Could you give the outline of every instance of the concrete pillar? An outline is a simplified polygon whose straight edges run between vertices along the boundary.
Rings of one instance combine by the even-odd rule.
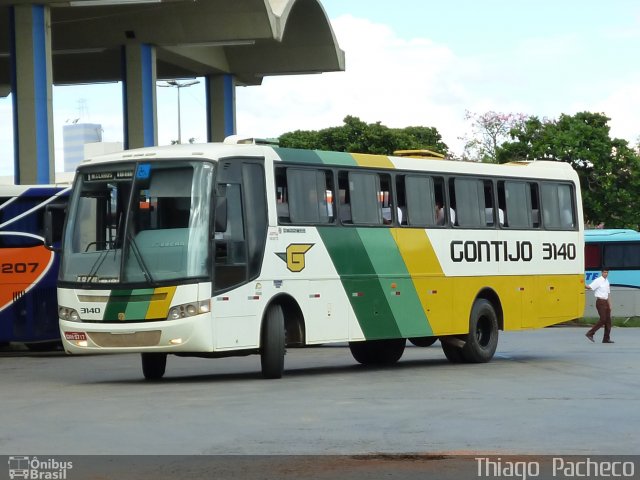
[[[156,97],[156,54],[155,47],[147,44],[129,44],[122,47],[122,57],[123,71],[122,75],[123,87],[124,149],[127,149],[157,145],[157,120]]]
[[[49,7],[41,5],[17,5],[10,8],[11,74],[11,84],[13,105],[14,139],[14,183],[19,184],[46,184],[55,182],[55,172],[53,128],[51,38],[50,14]]]
[[[236,113],[235,90],[235,80],[233,75],[226,74],[224,75],[214,75],[205,77],[206,87],[207,129],[207,138],[209,142],[213,142],[222,141],[225,137],[236,133]]]

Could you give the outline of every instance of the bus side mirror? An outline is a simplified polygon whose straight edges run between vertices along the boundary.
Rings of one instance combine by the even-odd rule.
[[[44,222],[44,246],[48,249],[55,252],[61,252],[60,244],[62,239],[62,233],[65,214],[66,205],[58,204],[50,204],[45,207]]]
[[[218,196],[216,197],[215,220],[215,232],[225,232],[227,227],[227,201],[226,197]]]

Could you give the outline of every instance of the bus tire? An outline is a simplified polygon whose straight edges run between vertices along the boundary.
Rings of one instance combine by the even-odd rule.
[[[167,354],[165,353],[141,353],[142,366],[143,374],[146,380],[159,380],[164,376],[166,368]]]
[[[262,374],[264,378],[272,379],[281,378],[284,370],[285,338],[284,315],[280,305],[271,305],[266,314],[262,328],[260,353],[261,355],[261,366]]]
[[[382,340],[373,340],[357,342],[348,342],[352,355],[356,361],[364,365],[390,365],[396,363],[403,355],[406,344],[406,339],[386,339]]]
[[[461,348],[445,341],[441,341],[441,345],[443,352],[445,356],[450,362],[455,364],[464,362],[464,360]]]
[[[469,363],[485,363],[491,360],[495,352],[497,347],[499,331],[497,314],[491,302],[482,298],[476,300],[471,310],[470,319],[469,332],[466,339],[465,345],[462,350],[462,355],[465,361]]]
[[[432,345],[438,340],[438,336],[426,336],[422,337],[415,337],[409,338],[409,340],[414,346],[421,347],[428,347]]]

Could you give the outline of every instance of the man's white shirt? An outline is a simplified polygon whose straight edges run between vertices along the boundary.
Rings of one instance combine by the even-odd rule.
[[[607,300],[609,298],[610,290],[610,285],[608,279],[604,278],[605,277],[600,276],[592,282],[589,286],[590,289],[593,290],[596,298],[601,299]]]

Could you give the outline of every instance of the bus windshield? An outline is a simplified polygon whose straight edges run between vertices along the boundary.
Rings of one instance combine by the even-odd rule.
[[[209,277],[209,229],[214,168],[210,162],[156,162],[112,164],[79,171],[69,209],[70,219],[65,232],[64,249],[60,277],[62,282],[103,284],[108,283],[157,285],[169,281]]]

